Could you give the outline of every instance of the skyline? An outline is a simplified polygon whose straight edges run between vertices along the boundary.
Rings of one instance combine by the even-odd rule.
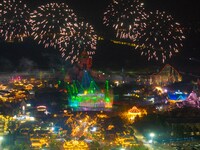
[[[92,25],[99,36],[105,38],[105,41],[97,41],[97,48],[96,53],[93,57],[93,63],[95,67],[103,66],[108,67],[115,65],[117,68],[126,67],[130,68],[132,66],[151,64],[158,64],[154,61],[149,61],[138,53],[134,52],[134,48],[127,46],[114,44],[108,40],[113,39],[119,41],[124,41],[120,39],[114,38],[114,34],[105,27],[102,22],[103,14],[107,6],[111,1],[101,1],[95,2],[91,0],[82,1],[78,0],[74,0],[72,1],[59,1],[64,2],[70,6],[75,12],[79,17],[84,17],[84,19]],[[187,62],[188,60],[190,66],[199,65],[198,59],[200,55],[199,49],[200,47],[198,44],[200,39],[198,37],[200,34],[199,24],[200,20],[198,5],[195,2],[195,0],[188,2],[184,1],[174,2],[171,0],[167,2],[161,1],[157,2],[154,0],[146,1],[148,0],[144,1],[145,7],[149,10],[155,10],[157,9],[165,11],[170,14],[182,25],[185,30],[186,38],[183,49],[179,53],[175,55],[170,59],[166,61],[166,63],[183,65],[183,61]],[[14,64],[19,63],[20,58],[28,58],[39,64],[45,68],[46,65],[49,65],[47,61],[50,59],[43,56],[46,54],[58,56],[58,50],[54,50],[53,48],[45,49],[42,45],[38,45],[37,42],[28,37],[24,42],[20,43],[6,43],[1,40],[0,43],[0,50],[2,54],[1,57],[10,60]],[[41,4],[44,4],[50,1],[45,0],[44,2],[29,1],[28,6],[33,9]],[[44,59],[44,61],[40,60]]]

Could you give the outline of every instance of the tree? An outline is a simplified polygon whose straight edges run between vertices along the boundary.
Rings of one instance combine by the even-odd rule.
[[[100,148],[100,144],[96,141],[94,141],[90,143],[90,150],[99,150]]]
[[[132,148],[134,149],[132,150],[148,150],[148,148],[143,145],[141,145],[137,147]]]
[[[58,141],[57,141],[53,138],[52,138],[49,144],[49,150],[61,150],[62,144],[63,146],[62,142]]]
[[[31,150],[30,146],[26,143],[20,143],[22,144],[17,144],[13,146],[10,147],[9,150]]]

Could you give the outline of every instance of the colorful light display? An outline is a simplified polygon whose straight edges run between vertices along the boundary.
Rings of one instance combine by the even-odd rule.
[[[99,39],[93,26],[77,17],[73,10],[69,6],[64,3],[56,3],[54,2],[39,6],[30,14],[29,9],[25,3],[20,0],[19,1],[13,0],[2,0],[0,4],[0,35],[6,42],[23,41],[25,37],[32,36],[34,40],[38,40],[38,44],[42,44],[46,47],[53,47],[59,49],[61,55],[64,59],[73,63],[79,62],[79,57],[82,51],[86,51],[91,58],[95,54],[97,47],[97,41]],[[183,42],[185,38],[182,26],[170,15],[169,15],[164,12],[156,11],[155,13],[146,11],[142,0],[113,0],[108,6],[104,12],[103,23],[115,31],[116,38],[125,39],[129,41],[122,41],[110,40],[112,43],[126,45],[133,47],[139,51],[142,56],[146,56],[148,60],[152,60],[164,62],[175,54],[179,53],[183,47]]]
[[[174,54],[178,53],[183,47],[183,41],[185,38],[181,25],[177,22],[175,20],[171,15],[168,15],[164,12],[157,11],[154,13],[146,11],[143,6],[145,4],[139,0],[113,0],[111,4],[107,8],[104,14],[103,20],[103,24],[112,28],[116,31],[116,37],[122,39],[127,39],[131,40],[134,44],[129,44],[125,42],[118,42],[117,44],[121,43],[123,44],[127,44],[131,46],[135,46],[135,49],[139,49],[140,53],[148,58],[148,60],[154,60],[158,61],[161,60],[163,64],[167,59],[172,57]]]
[[[98,87],[93,79],[92,79],[87,71],[84,71],[82,81],[80,84],[78,81],[73,81],[72,84],[68,84],[67,88],[68,92],[68,99],[70,107],[80,107],[97,108],[97,107],[104,108],[112,108],[113,100],[113,96],[109,89],[109,84],[107,80],[105,84],[105,89],[102,89],[102,90]]]
[[[26,4],[24,4],[21,0],[17,1],[13,0],[2,0],[0,3],[0,30],[1,36],[5,41],[10,42],[18,41],[21,42],[23,41],[25,37],[29,36],[29,30],[30,26],[29,21],[29,9],[28,9]]]
[[[116,31],[116,37],[118,37],[122,39],[130,39],[134,41],[139,35],[140,33],[138,32],[146,26],[144,21],[148,18],[147,17],[145,13],[143,5],[145,4],[139,0],[114,0],[110,5],[109,4],[105,13],[104,12],[103,23],[107,26],[112,26]]]
[[[32,27],[32,33],[31,33],[35,40],[39,38],[38,44],[42,43],[46,47],[50,47],[48,46],[54,47],[56,48],[59,42],[60,41],[58,40],[64,36],[68,39],[68,42],[70,37],[72,37],[75,31],[74,30],[74,25],[76,22],[77,18],[75,14],[72,9],[69,8],[67,4],[61,3],[50,3],[48,4],[39,6],[38,8],[31,13],[30,18],[30,22]],[[65,31],[64,33],[62,32]]]
[[[140,31],[140,35],[138,39],[137,37],[136,43],[140,43],[138,44],[141,45],[142,49],[140,48],[141,55],[143,55],[147,56],[148,60],[154,59],[155,60],[160,60],[164,63],[167,58],[170,58],[181,50],[183,46],[183,41],[185,38],[181,25],[177,22],[175,20],[172,16],[164,12],[161,12],[157,10],[155,13],[151,12],[148,14],[148,18],[146,21],[146,28],[143,29],[145,30]]]
[[[168,98],[169,102],[178,102],[186,100],[188,96],[188,94],[180,91],[179,91],[172,93],[168,93]]]
[[[79,61],[79,57],[83,51],[87,52],[87,53],[90,57],[95,54],[95,52],[97,44],[97,36],[94,30],[93,26],[88,23],[84,22],[79,22],[75,24],[74,25],[74,33],[72,37],[64,36],[61,37],[59,43],[59,49],[61,53],[62,57],[66,58],[64,59],[66,60],[70,60],[72,64],[75,62]],[[70,31],[63,30],[64,35],[65,35]]]

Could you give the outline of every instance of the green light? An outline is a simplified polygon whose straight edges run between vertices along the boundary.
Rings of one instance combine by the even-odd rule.
[[[109,83],[107,79],[106,81],[106,91],[110,90],[109,89]]]
[[[66,70],[62,67],[61,70],[63,72]]]
[[[87,72],[83,77],[82,84],[79,82],[75,80],[70,84],[68,82],[67,87],[69,95],[69,105],[72,107],[86,106],[90,105],[90,107],[98,107],[98,106],[102,107],[103,106],[108,107],[113,104],[111,103],[113,100],[113,99],[109,90],[109,81],[107,81],[105,82],[104,91],[103,89],[99,89],[94,80],[90,79],[90,77]]]
[[[107,102],[111,101],[110,100],[107,96],[105,100],[107,101],[105,102]]]

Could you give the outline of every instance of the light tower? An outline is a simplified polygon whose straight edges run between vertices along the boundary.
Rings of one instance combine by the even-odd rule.
[[[22,101],[20,105],[22,110],[22,115],[25,115],[26,114],[25,110],[26,112],[26,106],[27,106],[25,101]]]

